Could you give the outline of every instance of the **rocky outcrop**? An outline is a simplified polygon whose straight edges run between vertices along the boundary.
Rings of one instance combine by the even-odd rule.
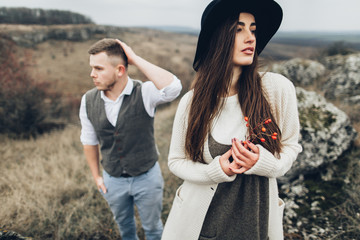
[[[321,60],[321,63],[316,61],[298,58],[279,63],[273,65],[271,70],[282,74],[288,78],[297,86],[305,87],[309,85],[314,85],[318,84],[320,87],[319,91],[323,91],[326,99],[333,100],[339,100],[343,103],[348,104],[360,104],[360,53],[346,55],[345,56],[341,55],[326,57]]]
[[[327,102],[325,98],[314,92],[307,91],[297,86],[296,90],[297,94],[299,115],[301,127],[301,136],[300,143],[304,150],[299,154],[297,159],[288,173],[283,177],[279,179],[280,187],[280,192],[285,202],[284,221],[284,226],[286,234],[292,239],[291,236],[302,236],[306,239],[333,239],[334,236],[344,236],[347,231],[340,226],[334,226],[334,222],[330,222],[330,218],[335,218],[336,214],[335,204],[341,204],[345,201],[347,194],[344,190],[344,186],[351,181],[344,169],[347,169],[349,150],[350,152],[357,134],[351,124],[348,116],[342,111],[332,104]],[[360,161],[359,153],[355,153],[358,159],[352,161]]]
[[[297,58],[278,64],[274,64],[272,67],[272,71],[279,73],[287,77],[293,81],[295,85],[302,86],[310,85],[315,80],[323,76],[325,72],[325,67],[321,63],[306,59]]]
[[[298,109],[301,126],[301,136],[300,143],[303,149],[287,174],[279,180],[280,193],[285,202],[284,221],[284,231],[287,237],[284,239],[357,239],[360,235],[360,230],[350,226],[358,226],[360,216],[356,211],[348,212],[344,208],[359,209],[359,196],[357,187],[359,167],[360,155],[360,149],[353,144],[357,134],[351,124],[358,124],[360,117],[360,54],[343,55],[322,58],[321,63],[311,60],[295,59],[274,65],[271,70],[283,74],[297,86]],[[314,89],[318,92],[306,91],[302,87],[309,89]],[[336,103],[336,108],[330,101]],[[337,222],[338,218],[343,222]]]
[[[0,24],[28,24],[26,25],[33,24],[45,25],[64,24],[90,24],[94,22],[91,19],[81,14],[76,13],[68,11],[56,10],[31,9],[29,8],[8,8],[2,7],[0,10]]]
[[[50,40],[57,40],[80,41],[84,41],[95,38],[97,35],[101,35],[102,37],[106,37],[121,33],[128,30],[124,28],[118,27],[106,26],[91,24],[87,24],[85,25],[81,24],[79,25],[71,25],[49,26],[22,26],[20,25],[17,29],[13,26],[7,25],[0,25],[0,29],[2,36],[13,41],[17,44],[21,46],[32,47],[40,43]]]
[[[13,231],[6,230],[4,229],[0,229],[0,239],[2,239],[7,240],[5,239],[12,240],[30,240],[33,238],[24,237],[21,235]]]
[[[299,154],[297,159],[288,173],[283,177],[279,179],[279,181],[285,183],[297,178],[303,174],[309,174],[317,171],[320,167],[325,166],[334,161],[347,150],[348,150],[357,135],[347,115],[332,104],[327,102],[325,98],[314,92],[307,91],[297,86],[298,109],[301,126],[301,138],[300,143],[304,150]]]
[[[340,99],[351,104],[358,104],[360,101],[360,53],[346,56],[346,57],[338,55],[333,57],[328,57],[324,59],[324,64],[326,68],[330,70],[328,77],[322,89],[325,91],[325,97],[329,99]]]

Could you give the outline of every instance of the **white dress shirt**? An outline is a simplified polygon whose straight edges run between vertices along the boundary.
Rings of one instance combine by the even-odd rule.
[[[182,87],[180,80],[175,76],[173,82],[168,86],[160,90],[156,88],[153,82],[149,81],[144,82],[141,87],[142,89],[142,97],[144,104],[146,110],[150,117],[154,117],[156,107],[160,104],[172,101],[180,94]],[[125,95],[130,95],[133,88],[133,81],[129,78],[127,84],[122,92],[116,100],[114,101],[106,97],[103,91],[100,92],[101,97],[104,101],[105,105],[105,110],[107,118],[114,127],[116,124],[118,115]],[[86,110],[86,94],[84,94],[82,98],[81,103],[79,114],[81,125],[82,126],[80,139],[83,145],[95,145],[99,144],[95,131],[93,126],[88,118]]]

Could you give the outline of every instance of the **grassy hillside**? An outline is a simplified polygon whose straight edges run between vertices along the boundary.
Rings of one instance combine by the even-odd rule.
[[[90,46],[97,41],[105,37],[119,38],[133,48],[136,53],[144,58],[161,66],[173,72],[186,83],[190,82],[193,76],[193,72],[191,66],[196,44],[196,37],[184,34],[174,34],[148,29],[134,28],[119,34],[115,34],[111,36],[103,35],[98,35],[95,39],[83,42],[58,41],[54,40],[48,41],[37,45],[35,49],[29,49],[32,53],[34,61],[33,76],[42,81],[49,81],[53,83],[53,87],[67,95],[75,96],[79,97],[88,89],[93,87],[92,79],[90,78],[89,55],[87,51]],[[147,80],[136,69],[130,66],[129,75],[136,79]]]
[[[105,37],[119,38],[127,43],[141,56],[173,72],[180,78],[187,89],[194,76],[194,72],[192,69],[192,63],[195,52],[197,40],[197,36],[193,34],[183,34],[143,28],[118,28],[122,31],[117,31],[107,34],[97,34],[93,39],[86,41],[76,41],[54,40],[47,41],[36,45],[33,49],[20,47],[19,51],[20,55],[26,50],[31,52],[33,59],[33,76],[40,81],[50,81],[54,89],[61,91],[67,96],[72,96],[78,98],[88,89],[94,86],[89,76],[90,72],[90,68],[88,65],[88,58],[87,49],[98,40]],[[270,42],[268,46],[263,52],[262,57],[266,59],[279,60],[290,59],[296,57],[301,57],[305,58],[309,57],[318,51],[319,47],[310,43],[309,41],[299,40],[292,35],[290,37],[285,35],[282,37]],[[0,24],[0,29],[3,34],[21,31],[23,32],[38,31],[44,31],[44,26],[31,25],[29,26]],[[134,69],[130,67],[130,75],[135,78],[145,80],[145,78]],[[65,25],[61,29],[69,29],[77,27],[77,26]],[[297,44],[301,41],[305,44]],[[51,28],[59,27],[58,25]]]
[[[173,72],[183,81],[185,92],[194,76],[191,66],[196,44],[196,38],[189,35],[172,34],[159,31],[143,29],[129,29],[121,34],[110,36],[100,35],[95,39],[84,42],[56,41],[48,41],[38,45],[33,49],[18,47],[17,54],[21,59],[28,52],[31,56],[31,74],[37,81],[51,82],[50,90],[62,92],[65,103],[74,104],[70,122],[64,130],[43,135],[36,139],[24,140],[13,140],[0,135],[2,144],[0,148],[1,159],[0,166],[4,170],[0,178],[0,229],[13,230],[23,235],[37,239],[118,239],[118,231],[105,201],[98,192],[93,181],[84,156],[79,138],[80,132],[80,127],[77,115],[81,96],[93,86],[88,63],[89,57],[87,49],[98,40],[104,37],[112,37],[121,39],[130,45],[141,56]],[[181,181],[170,174],[166,163],[173,119],[177,104],[175,102],[165,109],[159,109],[156,114],[156,138],[160,153],[160,163],[166,184],[166,188],[164,192],[164,204],[163,219],[165,220],[170,209],[175,190]],[[129,71],[131,77],[146,81],[146,78],[130,65]],[[32,26],[9,26],[13,28],[31,30]]]
[[[119,239],[118,231],[106,202],[96,188],[82,151],[82,146],[79,140],[80,125],[69,125],[66,129],[41,136],[37,139],[18,141],[5,138],[1,138],[0,152],[1,156],[0,167],[3,171],[0,177],[0,229],[14,230],[24,236],[45,240],[49,239]],[[177,105],[175,101],[171,106],[165,109],[160,109],[156,114],[155,128],[158,147],[161,154],[159,160],[166,186],[164,193],[163,210],[163,220],[165,221],[170,209],[175,191],[181,181],[170,173],[167,166],[167,157],[173,119]],[[139,232],[140,237],[144,234]]]

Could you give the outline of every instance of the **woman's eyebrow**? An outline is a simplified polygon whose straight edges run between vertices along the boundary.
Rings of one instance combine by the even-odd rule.
[[[239,20],[238,25],[245,26],[245,23],[244,22],[240,22]],[[249,25],[251,26],[256,26],[256,23],[254,22]]]

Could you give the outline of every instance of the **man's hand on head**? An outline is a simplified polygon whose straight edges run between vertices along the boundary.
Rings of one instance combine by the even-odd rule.
[[[116,40],[123,49],[128,59],[128,63],[131,65],[134,65],[134,63],[137,57],[138,57],[132,49],[132,48],[127,45],[127,44],[123,42],[118,39],[116,39]]]

